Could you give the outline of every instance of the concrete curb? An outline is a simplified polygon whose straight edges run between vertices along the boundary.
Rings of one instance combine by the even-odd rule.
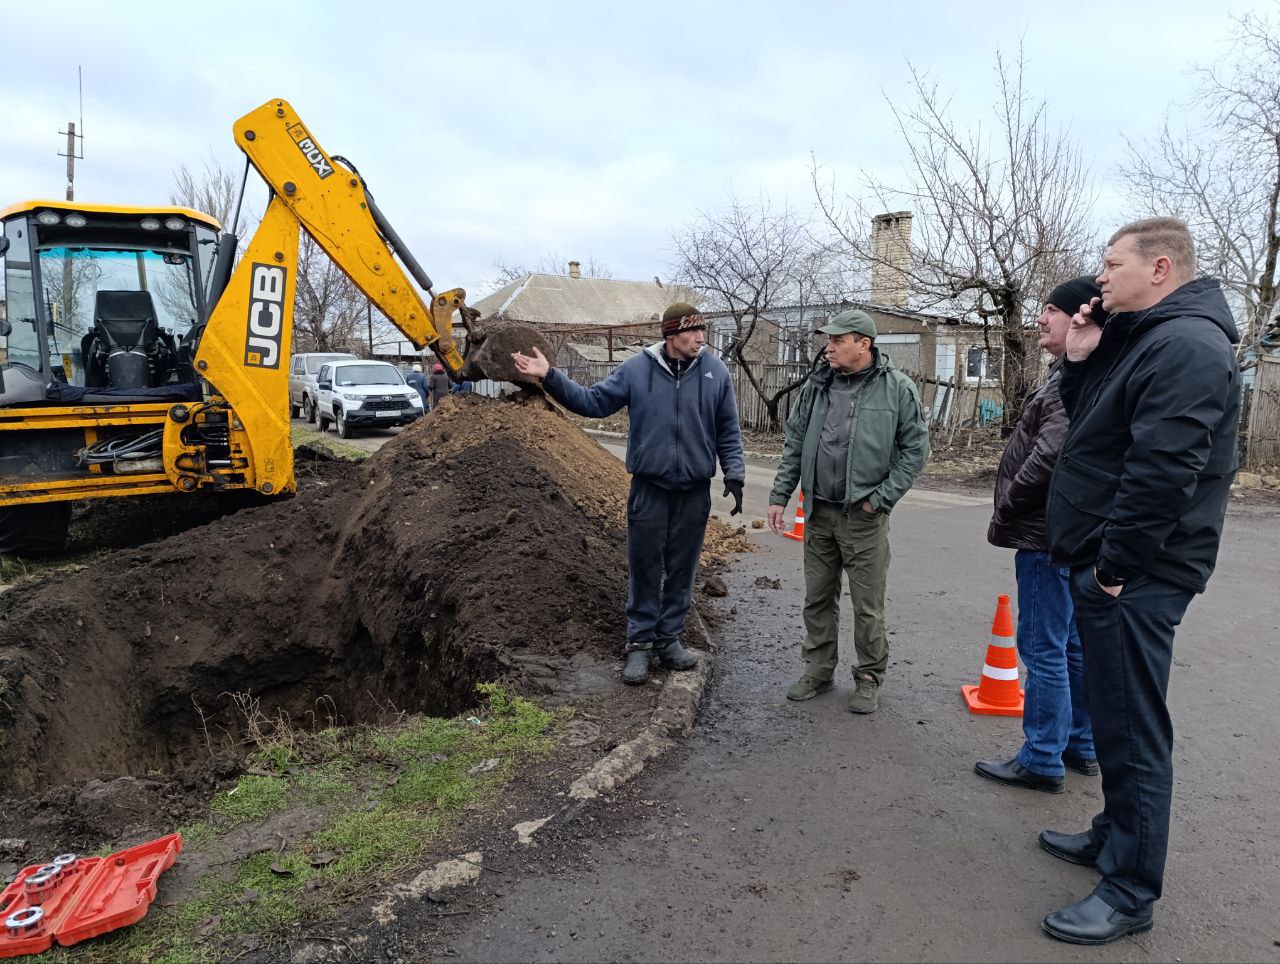
[[[571,802],[545,817],[523,820],[512,827],[518,845],[537,846],[534,836],[546,826],[565,822],[573,818],[591,801],[622,786],[640,774],[650,763],[675,747],[677,739],[687,736],[692,732],[700,702],[713,673],[714,659],[709,649],[688,648],[701,658],[693,671],[669,673],[648,724],[636,736],[614,748],[570,784],[567,794]],[[392,886],[373,906],[371,916],[376,924],[385,925],[396,920],[398,908],[407,902],[432,894],[469,887],[477,882],[484,865],[484,856],[479,852],[470,852],[429,867],[407,883]]]
[[[591,800],[628,782],[644,770],[647,764],[672,748],[676,738],[686,736],[691,732],[701,698],[712,673],[713,659],[708,651],[690,650],[701,656],[698,666],[691,672],[673,673],[668,677],[649,723],[637,736],[614,748],[571,784],[567,795],[576,802]]]

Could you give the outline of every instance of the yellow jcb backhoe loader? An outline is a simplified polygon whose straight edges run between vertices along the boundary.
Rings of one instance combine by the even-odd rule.
[[[0,212],[0,552],[30,554],[58,550],[65,541],[72,500],[215,489],[283,495],[295,490],[287,385],[300,230],[305,230],[388,319],[418,348],[430,347],[451,377],[515,379],[508,352],[547,344],[531,329],[507,329],[486,348],[471,326],[474,316],[460,287],[436,295],[430,279],[380,212],[354,164],[324,151],[287,102],[273,99],[234,123],[235,141],[271,189],[269,206],[237,265],[238,239],[206,214],[182,208],[137,208],[44,201],[24,202]],[[466,361],[452,336],[455,312],[469,332]]]

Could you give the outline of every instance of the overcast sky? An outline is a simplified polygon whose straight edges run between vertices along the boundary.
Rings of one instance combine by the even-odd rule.
[[[1113,180],[1125,137],[1147,137],[1171,107],[1180,119],[1194,85],[1189,68],[1224,54],[1232,34],[1229,13],[1201,0],[1056,3],[696,3],[397,3],[327,5],[322,3],[61,3],[5,5],[7,45],[0,71],[0,204],[64,194],[66,121],[78,119],[76,65],[84,67],[84,158],[77,166],[76,199],[99,203],[165,204],[178,165],[197,167],[212,153],[228,166],[242,164],[230,132],[234,120],[272,97],[289,99],[324,149],[350,158],[365,175],[382,208],[439,285],[482,292],[496,262],[532,264],[549,254],[604,263],[617,278],[648,279],[670,273],[670,232],[702,209],[720,208],[731,195],[810,209],[809,155],[851,188],[864,168],[891,180],[902,170],[903,149],[885,100],[908,102],[908,60],[955,94],[955,116],[984,120],[994,99],[993,54],[1026,45],[1029,93],[1047,99],[1051,119],[1077,135],[1099,182],[1098,227],[1110,227],[1125,213]],[[1234,3],[1231,12],[1280,13],[1277,1]],[[261,191],[248,200],[261,211]]]

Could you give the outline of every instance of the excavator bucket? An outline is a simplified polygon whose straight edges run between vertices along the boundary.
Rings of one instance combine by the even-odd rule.
[[[482,327],[477,326],[469,331],[467,353],[459,376],[464,380],[492,379],[535,388],[540,387],[540,380],[521,374],[515,366],[512,355],[516,351],[531,356],[536,346],[554,367],[555,354],[544,335],[535,329],[524,325],[491,323]]]

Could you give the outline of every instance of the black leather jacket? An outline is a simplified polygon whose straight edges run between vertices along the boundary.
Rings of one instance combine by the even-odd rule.
[[[1007,443],[997,472],[994,496],[994,512],[988,532],[988,541],[998,547],[1048,552],[1045,516],[1045,507],[1052,473],[1069,426],[1068,417],[1060,398],[1061,364],[1055,363],[1046,382],[1027,402],[1019,422]]]

